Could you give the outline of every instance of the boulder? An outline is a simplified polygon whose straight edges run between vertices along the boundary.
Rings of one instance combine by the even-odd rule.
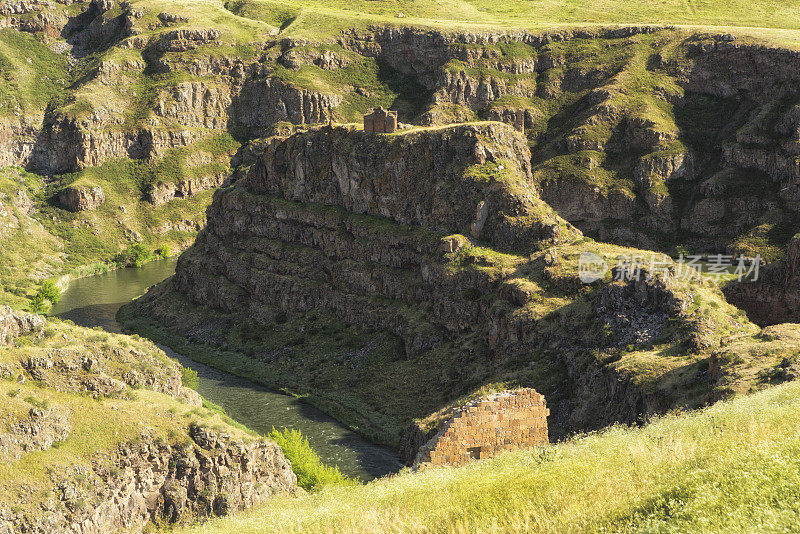
[[[80,186],[74,187],[70,186],[60,191],[58,195],[58,202],[63,208],[73,212],[76,212],[95,209],[102,205],[105,201],[105,195],[101,186]]]

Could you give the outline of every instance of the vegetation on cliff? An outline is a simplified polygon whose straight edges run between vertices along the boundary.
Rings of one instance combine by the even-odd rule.
[[[133,246],[152,251],[165,245],[178,251],[189,244],[204,220],[204,211],[211,198],[211,191],[156,206],[140,200],[142,195],[134,174],[127,172],[135,163],[124,161],[117,163],[109,163],[88,173],[96,177],[93,184],[102,186],[106,194],[106,202],[96,210],[69,212],[58,206],[54,200],[53,185],[46,185],[43,177],[15,168],[0,169],[0,206],[8,221],[0,230],[0,243],[3,251],[0,255],[0,302],[23,308],[29,305],[44,280],[69,275],[84,275],[88,266],[113,264]]]

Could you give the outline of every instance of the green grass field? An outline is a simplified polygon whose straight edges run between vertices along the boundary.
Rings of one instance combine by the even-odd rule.
[[[194,534],[290,532],[744,532],[791,532],[800,520],[800,441],[796,421],[800,403],[800,384],[788,384],[698,411],[667,416],[641,428],[616,427],[545,448],[512,452],[492,460],[480,461],[461,468],[439,468],[416,473],[409,472],[354,488],[331,489],[300,499],[275,498],[268,505],[186,530]]]

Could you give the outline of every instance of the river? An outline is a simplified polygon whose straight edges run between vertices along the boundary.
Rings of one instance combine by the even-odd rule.
[[[185,366],[197,370],[199,377],[198,392],[206,399],[224,408],[229,415],[253,430],[266,435],[272,427],[281,428],[288,427],[300,430],[326,463],[336,465],[345,474],[366,481],[397,471],[400,465],[395,454],[364,439],[319,410],[292,397],[270,391],[254,383],[193,361],[162,346],[167,353]],[[151,286],[174,274],[176,259],[153,261],[140,268],[121,269],[72,281],[51,313],[85,327],[100,327],[110,332],[121,332],[114,316],[120,307],[143,293]]]

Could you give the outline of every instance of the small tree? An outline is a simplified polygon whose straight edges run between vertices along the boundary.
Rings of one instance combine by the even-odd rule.
[[[114,259],[115,262],[123,266],[132,267],[140,267],[152,259],[154,255],[143,245],[138,243],[129,246],[125,251],[117,255]]]
[[[32,297],[30,307],[32,312],[40,314],[44,313],[48,310],[50,306],[57,304],[61,298],[61,291],[53,280],[46,280],[40,287],[36,294]]]
[[[53,280],[46,280],[39,289],[38,294],[42,296],[42,298],[49,301],[53,305],[57,304],[61,298],[61,291]]]
[[[182,383],[184,386],[194,390],[197,390],[199,386],[199,377],[197,371],[183,366],[182,371]]]
[[[139,267],[143,266],[146,262],[150,260],[152,256],[150,252],[142,245],[137,243],[131,246],[129,250],[129,263],[135,267]]]

